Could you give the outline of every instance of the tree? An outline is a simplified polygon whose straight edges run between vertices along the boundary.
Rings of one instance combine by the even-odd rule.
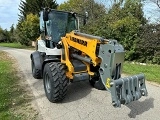
[[[9,34],[10,36],[10,42],[15,42],[16,41],[15,36],[15,32],[16,28],[15,30],[14,25],[13,23],[10,28]]]
[[[102,18],[100,23],[99,21],[99,26],[97,26],[96,35],[104,36],[105,38],[109,38],[118,40],[124,47],[126,52],[125,56],[126,60],[136,60],[136,42],[139,38],[138,33],[140,29],[140,26],[145,25],[147,21],[146,20],[143,15],[142,6],[142,4],[137,0],[136,1],[130,0],[125,0],[121,1],[116,1],[109,10],[108,12],[103,19]]]
[[[145,62],[160,64],[160,24],[156,25],[150,24],[146,24],[148,25],[142,26],[141,27],[139,34],[140,38],[137,42],[136,50],[137,54],[138,61],[141,62]]]
[[[0,26],[0,42],[10,42],[10,36],[9,31],[6,30],[8,29],[3,30]]]
[[[14,24],[12,24],[10,28],[10,33],[13,34],[15,29],[14,26]]]
[[[29,46],[31,42],[32,41],[37,39],[39,35],[39,20],[38,16],[31,13],[30,14],[26,16],[26,20],[21,23],[20,26],[22,27],[19,27],[19,33],[18,31],[19,37],[19,41],[22,45],[26,45]]]
[[[29,41],[30,42],[32,40],[36,40],[37,36],[38,38],[39,30],[39,21],[38,16],[39,12],[43,9],[41,8],[48,7],[54,9],[58,6],[57,5],[56,0],[52,1],[54,0],[24,0],[26,1],[22,0],[21,1],[19,7],[20,13],[19,17],[19,21],[17,25],[17,28],[15,32],[16,33],[18,34],[18,36],[16,35],[15,36],[21,44],[30,45]]]
[[[123,8],[122,9],[124,14],[122,15],[126,16],[131,15],[138,19],[141,23],[142,25],[143,23],[143,25],[147,23],[147,21],[145,17],[144,18],[143,5],[141,2],[141,0],[125,0],[125,3]]]
[[[59,6],[59,9],[64,10],[80,12],[82,13],[86,9],[89,13],[90,18],[87,23],[81,30],[87,33],[95,35],[118,40],[124,47],[126,51],[126,56],[124,57],[128,60],[133,60],[137,59],[136,56],[136,42],[139,38],[138,34],[140,27],[140,26],[145,25],[147,21],[144,17],[143,11],[142,8],[142,4],[140,0],[112,0],[112,4],[111,8],[107,11],[103,5],[97,3],[93,0],[70,0]]]
[[[58,4],[57,5],[56,0],[52,1],[54,0],[25,0],[27,1],[21,0],[19,7],[20,14],[19,16],[19,20],[21,20],[25,19],[28,14],[32,13],[33,14],[37,14],[38,16],[39,12],[43,9],[41,8],[48,7],[53,9],[57,8]]]
[[[86,26],[82,26],[83,23],[80,24],[81,31],[86,33],[93,34],[97,27],[100,19],[102,19],[106,13],[106,10],[104,5],[96,3],[94,0],[67,0],[69,1],[65,2],[64,3],[59,5],[58,8],[59,10],[70,11],[75,12],[80,14],[85,15],[85,12],[88,12],[89,16],[88,21],[87,19],[87,24]]]
[[[66,11],[76,12],[82,14],[87,11],[89,14],[90,18],[98,17],[99,14],[104,14],[106,12],[105,7],[104,5],[96,3],[95,0],[67,0],[69,1],[65,2],[64,3],[59,5],[58,8],[58,9]]]
[[[0,26],[0,42],[5,42],[6,40],[4,33],[4,31]]]

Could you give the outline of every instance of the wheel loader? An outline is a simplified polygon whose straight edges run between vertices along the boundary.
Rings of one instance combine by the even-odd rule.
[[[40,37],[37,41],[36,51],[31,54],[30,59],[31,57],[32,74],[34,78],[39,79],[43,79],[44,88],[46,96],[50,102],[57,102],[61,101],[65,98],[67,91],[68,83],[71,83],[88,80],[91,85],[96,88],[100,90],[105,90],[111,93],[112,102],[111,102],[114,107],[119,107],[123,104],[128,104],[141,98],[141,96],[147,96],[147,91],[145,83],[145,75],[141,73],[136,75],[122,78],[121,76],[125,53],[123,46],[117,42],[117,40],[110,39],[106,39],[102,37],[96,36],[91,35],[80,32],[79,28],[80,18],[83,18],[85,24],[88,16],[86,11],[86,15],[82,15],[72,12],[61,11],[53,9],[45,8],[40,13]]]

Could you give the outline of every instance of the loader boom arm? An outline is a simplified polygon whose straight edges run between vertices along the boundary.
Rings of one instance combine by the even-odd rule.
[[[67,76],[71,79],[73,78],[74,68],[70,60],[72,57],[79,60],[83,61],[87,66],[87,71],[89,75],[93,76],[95,74],[94,73],[90,71],[90,63],[94,66],[99,66],[98,73],[99,71],[100,78],[102,82],[105,87],[111,94],[112,99],[112,103],[114,107],[120,107],[122,103],[123,104],[127,104],[133,101],[138,100],[142,96],[146,96],[147,92],[145,84],[145,76],[142,74],[124,78],[121,78],[121,74],[123,65],[125,52],[124,53],[124,48],[115,40],[109,40],[96,36],[89,35],[84,33],[81,33],[77,31],[73,31],[70,33],[66,34],[66,36],[62,38],[62,42],[63,46],[61,62],[66,64],[68,68]],[[78,51],[81,53],[79,54],[75,52],[71,52],[70,49],[72,49],[72,51]]]
[[[82,36],[76,34],[79,33],[75,31],[73,32],[72,32],[66,35],[66,37],[61,40],[65,39],[64,40],[69,46],[73,47],[78,50],[82,51],[84,53],[90,58],[92,62],[95,66],[99,64],[100,60],[99,62],[100,59],[96,56],[95,52],[96,54],[96,50],[97,44],[101,43],[99,41],[99,40],[92,38],[93,39]]]

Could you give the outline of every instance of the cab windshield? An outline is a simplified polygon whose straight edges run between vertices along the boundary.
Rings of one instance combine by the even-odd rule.
[[[77,24],[76,19],[74,15],[70,13],[58,11],[51,11],[49,14],[49,21],[47,21],[47,29],[48,27],[47,31],[49,36],[51,36],[53,42],[58,43],[60,41],[61,37],[65,36],[65,34],[77,29]]]

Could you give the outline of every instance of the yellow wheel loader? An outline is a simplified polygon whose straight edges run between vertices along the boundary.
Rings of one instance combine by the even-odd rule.
[[[125,52],[123,46],[116,41],[117,40],[108,39],[79,32],[79,18],[83,17],[85,23],[87,16],[87,14],[83,16],[76,13],[70,12],[60,11],[46,8],[40,12],[40,28],[41,36],[39,40],[37,40],[37,50],[31,54],[31,58],[32,72],[34,78],[39,79],[43,78],[44,88],[46,96],[50,102],[58,102],[63,100],[66,95],[67,91],[67,86],[69,82],[85,81],[88,80],[92,86],[98,89],[104,89],[111,93],[112,103],[113,107],[119,107],[123,104],[127,104],[131,102],[139,99],[143,96],[147,96],[147,91],[145,83],[145,78],[144,74],[138,74],[133,76],[122,78],[121,76],[124,59]]]

